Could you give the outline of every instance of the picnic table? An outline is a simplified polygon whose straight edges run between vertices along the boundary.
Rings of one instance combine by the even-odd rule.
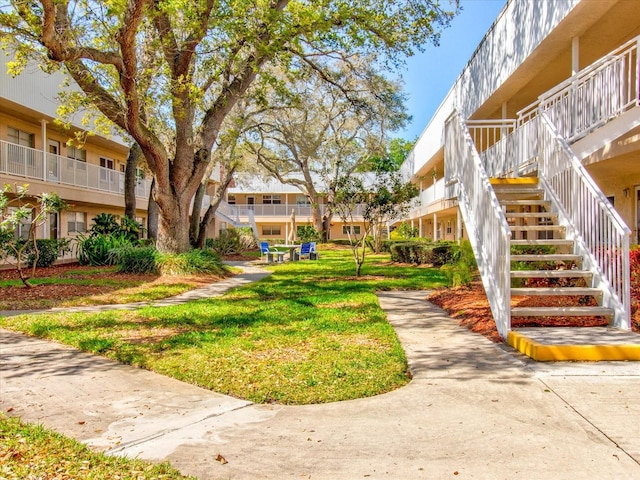
[[[277,244],[273,246],[276,248],[285,248],[289,249],[289,257],[290,261],[295,261],[295,257],[294,252],[301,246],[298,244]]]

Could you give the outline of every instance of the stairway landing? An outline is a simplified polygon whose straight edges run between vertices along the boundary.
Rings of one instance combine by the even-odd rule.
[[[508,333],[507,343],[520,352],[536,361],[544,362],[555,361],[640,361],[640,333],[624,331],[611,327],[547,327],[543,328],[517,328]]]

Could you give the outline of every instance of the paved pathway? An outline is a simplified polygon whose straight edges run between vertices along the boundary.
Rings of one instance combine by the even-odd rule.
[[[378,297],[406,350],[414,380],[403,389],[371,398],[320,405],[296,406],[259,405],[207,391],[166,377],[85,354],[63,346],[0,330],[0,407],[33,422],[39,422],[108,452],[150,459],[167,459],[183,472],[205,479],[307,478],[323,479],[385,478],[390,479],[437,479],[444,478],[507,479],[518,478],[589,479],[640,478],[640,368],[637,363],[559,364],[537,364],[460,327],[441,310],[423,300],[427,292],[383,292]],[[217,461],[220,454],[228,463]]]

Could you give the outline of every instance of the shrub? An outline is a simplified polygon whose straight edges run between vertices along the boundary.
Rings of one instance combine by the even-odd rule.
[[[452,286],[469,286],[472,281],[474,272],[477,270],[476,260],[470,242],[464,239],[454,251],[451,264],[442,265],[441,269],[445,274]]]
[[[240,235],[237,229],[233,228],[228,228],[221,231],[218,237],[213,239],[208,239],[205,244],[209,248],[220,256],[238,254],[241,250],[241,242]]]
[[[632,296],[636,297],[636,298],[640,297],[640,246],[635,246],[630,249],[630,276],[631,290]]]
[[[296,227],[296,233],[299,240],[304,243],[311,242],[320,242],[321,236],[320,232],[319,232],[311,225],[301,225]]]
[[[426,243],[419,241],[413,241],[409,242],[395,243],[389,245],[392,261],[396,262],[418,264],[430,264],[437,267],[453,262],[458,248],[456,244],[445,242],[441,242],[434,244]]]
[[[120,228],[120,226],[117,221],[117,216],[113,214],[107,213],[101,213],[92,218],[93,225],[90,230],[90,233],[93,234],[109,235],[118,232]]]
[[[36,267],[49,267],[58,259],[61,254],[69,248],[69,240],[65,239],[36,239],[36,247],[38,251],[38,259],[36,263]],[[24,249],[24,253],[26,256],[26,263],[28,267],[32,267],[36,259],[36,253],[33,246],[33,243],[29,242]]]
[[[240,247],[240,251],[253,250],[258,248],[257,240],[251,227],[241,227],[237,229],[239,233]]]
[[[420,233],[418,227],[412,227],[410,223],[402,222],[396,229],[391,232],[390,237],[393,240],[408,240],[414,238],[419,237]]]
[[[109,253],[110,264],[117,265],[118,272],[125,273],[143,274],[150,273],[158,273],[158,262],[159,254],[154,246],[134,246],[130,244],[112,249]]]
[[[78,260],[81,265],[92,265],[97,266],[112,265],[110,255],[110,251],[114,249],[132,245],[132,241],[123,234],[111,234],[107,235],[99,234],[84,236],[81,235],[77,237],[77,256]]]
[[[194,249],[188,252],[179,254],[159,254],[158,263],[158,270],[164,275],[213,274],[222,274],[226,272],[226,268],[215,251],[204,249],[205,250]]]

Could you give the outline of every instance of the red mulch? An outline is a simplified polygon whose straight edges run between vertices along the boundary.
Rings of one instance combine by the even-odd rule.
[[[495,325],[484,289],[480,281],[474,283],[469,287],[462,287],[438,289],[426,299],[442,308],[453,318],[458,320],[460,325],[483,335],[497,343],[502,342]],[[512,327],[575,327],[608,326],[607,319],[600,317],[566,317],[562,318],[550,317],[527,317],[523,318],[513,318]],[[548,297],[543,299],[536,297],[517,297],[512,300],[512,306],[550,306],[567,304],[567,297]],[[632,330],[640,333],[640,309],[637,301],[633,301],[632,320]]]

